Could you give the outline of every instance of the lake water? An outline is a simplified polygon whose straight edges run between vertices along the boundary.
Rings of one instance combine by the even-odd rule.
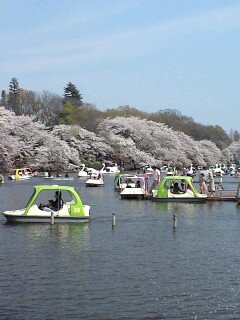
[[[0,215],[0,240],[1,244],[0,267],[0,319],[72,319],[185,319],[240,319],[240,207],[234,202],[208,202],[200,204],[155,203],[149,200],[121,200],[113,188],[113,176],[106,176],[104,188],[86,188],[83,180],[77,178],[73,181],[55,182],[75,186],[81,195],[83,202],[91,205],[91,221],[85,225],[55,224],[23,224],[15,225],[7,224],[4,217]],[[0,211],[24,207],[32,193],[34,185],[54,183],[40,178],[33,178],[26,181],[6,181],[0,188]],[[236,181],[228,177],[225,186],[237,189]],[[177,228],[173,230],[173,214],[177,214]],[[112,229],[112,213],[116,214],[116,227]]]

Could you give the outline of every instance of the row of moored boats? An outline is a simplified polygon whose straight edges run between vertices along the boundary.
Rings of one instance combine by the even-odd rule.
[[[104,165],[101,170],[97,171],[92,170],[84,171],[88,174],[85,175],[87,187],[95,187],[104,186],[104,176],[107,172],[115,174],[114,183],[114,190],[118,192],[121,199],[151,199],[152,201],[163,202],[203,202],[207,200],[208,195],[199,193],[195,187],[191,175],[184,175],[175,176],[167,174],[162,178],[158,186],[149,193],[149,179],[151,179],[152,171],[148,170],[144,173],[121,173],[117,166],[112,167],[112,171],[109,170],[104,172],[105,168]],[[90,214],[90,206],[83,204],[81,199],[74,187],[55,185],[39,185],[34,187],[34,192],[26,207],[19,210],[8,211],[2,212],[8,222],[49,222],[53,217],[56,222],[85,222],[89,220]],[[18,176],[27,175],[29,179],[31,175],[30,170],[15,169],[22,170],[22,173],[18,171]],[[240,183],[238,184],[236,199],[240,203]],[[43,205],[43,202],[47,200],[54,191],[56,199],[48,200],[47,204]],[[84,177],[80,175],[79,178]]]

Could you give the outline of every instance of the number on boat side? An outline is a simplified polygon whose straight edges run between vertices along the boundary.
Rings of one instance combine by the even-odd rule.
[[[74,213],[80,213],[80,208],[74,208]]]

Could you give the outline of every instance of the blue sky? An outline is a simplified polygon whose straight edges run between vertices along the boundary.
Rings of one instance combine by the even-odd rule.
[[[0,62],[0,89],[8,91],[9,83],[13,77],[17,78],[22,88],[39,92],[45,90],[62,95],[66,84],[70,81],[75,84],[83,96],[83,101],[94,104],[101,110],[126,105],[148,112],[154,112],[165,109],[174,109],[202,124],[219,125],[229,133],[230,129],[240,131],[240,11],[240,0],[91,0],[86,1],[80,0],[0,0],[0,33],[1,37]]]

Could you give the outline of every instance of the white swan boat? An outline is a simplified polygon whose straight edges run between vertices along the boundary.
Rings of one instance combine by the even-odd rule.
[[[88,168],[88,171],[87,171],[89,179],[86,182],[86,186],[103,186],[104,184],[104,172],[105,164],[103,164],[102,168],[99,170],[92,168]]]
[[[104,186],[104,181],[102,177],[100,178],[89,178],[85,183],[86,187],[100,187]]]
[[[105,166],[105,164],[104,164],[102,169],[104,174],[115,174],[120,173],[120,171],[116,163],[115,164],[114,166]]]
[[[2,174],[0,174],[0,184],[3,184],[4,182],[4,178]]]
[[[87,173],[87,177],[93,178],[97,178],[99,175],[100,171],[96,169],[92,168],[88,168]]]
[[[216,164],[214,169],[213,167],[213,172],[214,176],[220,176],[225,174],[225,172],[222,168],[222,165],[221,164],[217,164]]]
[[[84,177],[84,178],[88,177],[88,173],[85,169],[85,164],[81,164],[81,168],[79,172],[78,173],[78,177]]]
[[[189,176],[193,177],[195,174],[195,167],[194,169],[193,164],[191,164],[190,167],[187,172],[187,176]]]

